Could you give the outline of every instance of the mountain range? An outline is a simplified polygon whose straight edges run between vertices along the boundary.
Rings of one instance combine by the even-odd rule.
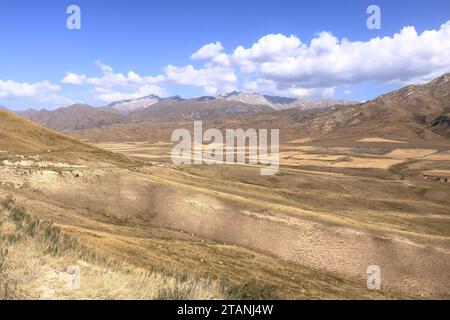
[[[98,128],[69,132],[76,137],[97,142],[110,141],[111,137],[116,141],[164,141],[169,137],[174,127],[186,126],[186,121],[197,117],[204,119],[204,127],[212,127],[220,129],[231,128],[280,128],[281,140],[286,141],[308,137],[325,144],[347,145],[351,146],[359,139],[369,137],[380,137],[426,143],[430,142],[447,144],[450,136],[450,74],[446,74],[424,85],[411,85],[363,103],[338,105],[325,108],[314,108],[305,110],[294,108],[277,111],[265,105],[264,112],[235,115],[231,112],[221,117],[201,117],[209,113],[176,113],[182,109],[186,110],[187,106],[180,107],[187,104],[198,111],[199,109],[192,100],[173,104],[166,102],[168,106],[164,107],[160,102],[149,108],[128,114],[135,121],[119,126],[105,126]],[[224,99],[216,99],[212,100],[202,99],[200,106],[206,106],[212,101],[217,107],[217,101],[228,101]],[[171,124],[162,119],[181,120]],[[240,102],[231,105],[236,109]],[[240,107],[249,107],[247,103]],[[264,105],[252,105],[261,107]]]
[[[18,114],[46,127],[60,131],[89,131],[89,129],[102,129],[96,131],[97,139],[108,132],[117,136],[117,132],[111,133],[111,125],[121,124],[120,129],[125,137],[138,139],[149,138],[150,133],[139,124],[146,122],[149,129],[161,123],[177,121],[189,121],[202,119],[219,127],[232,124],[244,127],[275,127],[282,128],[285,135],[306,135],[314,137],[321,137],[325,141],[361,135],[389,136],[407,139],[438,139],[450,137],[450,74],[448,73],[428,83],[421,85],[411,85],[363,103],[355,103],[350,101],[329,99],[309,100],[260,95],[255,93],[234,92],[214,97],[209,96],[187,99],[176,96],[167,98],[161,98],[154,95],[132,100],[119,101],[103,107],[94,107],[82,104],[76,104],[51,111],[45,110],[28,110]],[[86,134],[79,132],[80,137]]]
[[[210,119],[222,117],[251,115],[261,113],[266,113],[293,108],[299,110],[305,110],[328,107],[336,105],[353,104],[354,102],[342,100],[325,99],[311,100],[259,95],[255,93],[232,92],[228,94],[215,97],[208,96],[189,99],[185,99],[178,96],[163,98],[153,95],[136,99],[117,101],[103,107],[95,107],[84,104],[75,104],[53,110],[39,110],[29,109],[18,114],[45,127],[61,131],[72,130],[80,130],[92,128],[97,128],[108,125],[148,121],[168,121]]]

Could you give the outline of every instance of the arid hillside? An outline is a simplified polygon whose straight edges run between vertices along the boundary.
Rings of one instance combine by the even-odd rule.
[[[133,161],[119,155],[100,149],[88,144],[80,142],[73,138],[51,130],[42,127],[20,117],[9,111],[0,110],[0,158],[12,160],[24,159],[29,156],[37,157],[41,160],[55,160],[70,163],[87,163],[91,162],[109,164],[128,163],[133,163]]]

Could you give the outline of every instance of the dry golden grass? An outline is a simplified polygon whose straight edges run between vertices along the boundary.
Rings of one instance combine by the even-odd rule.
[[[16,207],[12,201],[8,200],[3,202],[2,208],[0,212],[0,299],[195,299],[221,299],[228,297],[221,282],[199,277],[192,275],[157,272],[134,267],[126,263],[119,264],[99,255],[94,251],[79,244],[77,240],[69,236],[50,224],[33,219],[23,209]],[[69,286],[68,282],[72,277],[68,270],[74,266],[80,269],[80,288]]]

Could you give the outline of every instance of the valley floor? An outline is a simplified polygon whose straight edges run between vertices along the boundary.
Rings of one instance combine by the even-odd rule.
[[[104,258],[109,262],[69,258],[72,254],[53,257],[41,275],[80,261],[89,266],[86,277],[94,277],[110,265],[119,265],[115,275],[127,283],[126,276],[139,277],[143,269],[146,277],[157,277],[161,287],[170,289],[177,274],[193,276],[201,284],[204,295],[184,294],[183,298],[214,297],[312,299],[393,298],[449,298],[450,285],[450,184],[446,178],[450,168],[450,155],[447,149],[437,146],[419,147],[406,142],[375,140],[359,142],[358,147],[318,145],[308,140],[288,142],[281,147],[281,171],[275,176],[259,176],[259,167],[232,165],[197,166],[172,166],[169,155],[171,144],[143,142],[98,144],[103,148],[142,160],[142,164],[131,167],[103,166],[74,166],[52,163],[40,167],[31,159],[4,162],[0,169],[0,196],[13,195],[17,206],[22,206],[33,219],[51,222],[54,227]],[[379,265],[382,271],[382,291],[371,291],[366,288],[367,268],[371,265]],[[111,298],[134,297],[132,293],[104,295],[106,275],[97,276],[100,285],[84,297]],[[18,252],[29,241],[34,242],[37,252],[44,250],[38,239],[26,237],[19,242],[2,244],[12,246],[9,252]],[[157,290],[139,299],[161,297],[161,292]],[[49,293],[34,286],[36,296],[45,297]],[[51,298],[65,298],[63,293]],[[3,217],[8,217],[8,210],[4,209]]]

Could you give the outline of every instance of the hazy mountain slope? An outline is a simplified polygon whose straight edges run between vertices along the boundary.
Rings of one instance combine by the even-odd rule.
[[[271,96],[264,96],[254,93],[233,92],[225,95],[214,97],[208,96],[190,99],[184,99],[178,96],[163,98],[153,95],[137,99],[118,101],[104,107],[94,107],[82,104],[76,104],[54,110],[36,110],[30,109],[18,114],[46,127],[60,131],[81,130],[100,127],[113,124],[149,121],[165,121],[207,119],[213,118],[241,116],[259,113],[264,113],[293,108],[300,110],[306,110],[316,108],[323,108],[347,103],[348,101],[327,99],[311,100],[299,100],[290,98]]]
[[[274,111],[271,107],[263,105],[252,105],[234,101],[229,101],[216,99],[212,100],[201,100],[201,101],[189,99],[183,100],[178,100],[166,99],[168,100],[163,100],[143,110],[133,112],[129,114],[131,120],[135,122],[157,120],[167,121],[182,120],[192,120],[233,116],[247,115]]]
[[[124,116],[110,112],[110,111],[82,104],[75,104],[70,106],[57,109],[52,111],[42,110],[39,111],[30,109],[24,112],[18,113],[22,116],[34,122],[49,128],[60,131],[69,130],[77,130],[98,127],[105,125],[117,123],[126,122],[126,118]]]
[[[257,93],[241,92],[236,91],[227,94],[218,96],[217,98],[229,101],[235,101],[250,104],[266,105],[271,107],[275,110],[281,110],[293,108],[300,110],[304,110],[318,108],[324,108],[339,105],[344,105],[355,104],[355,102],[346,100],[326,99],[299,99],[276,96],[265,95],[261,95]]]

